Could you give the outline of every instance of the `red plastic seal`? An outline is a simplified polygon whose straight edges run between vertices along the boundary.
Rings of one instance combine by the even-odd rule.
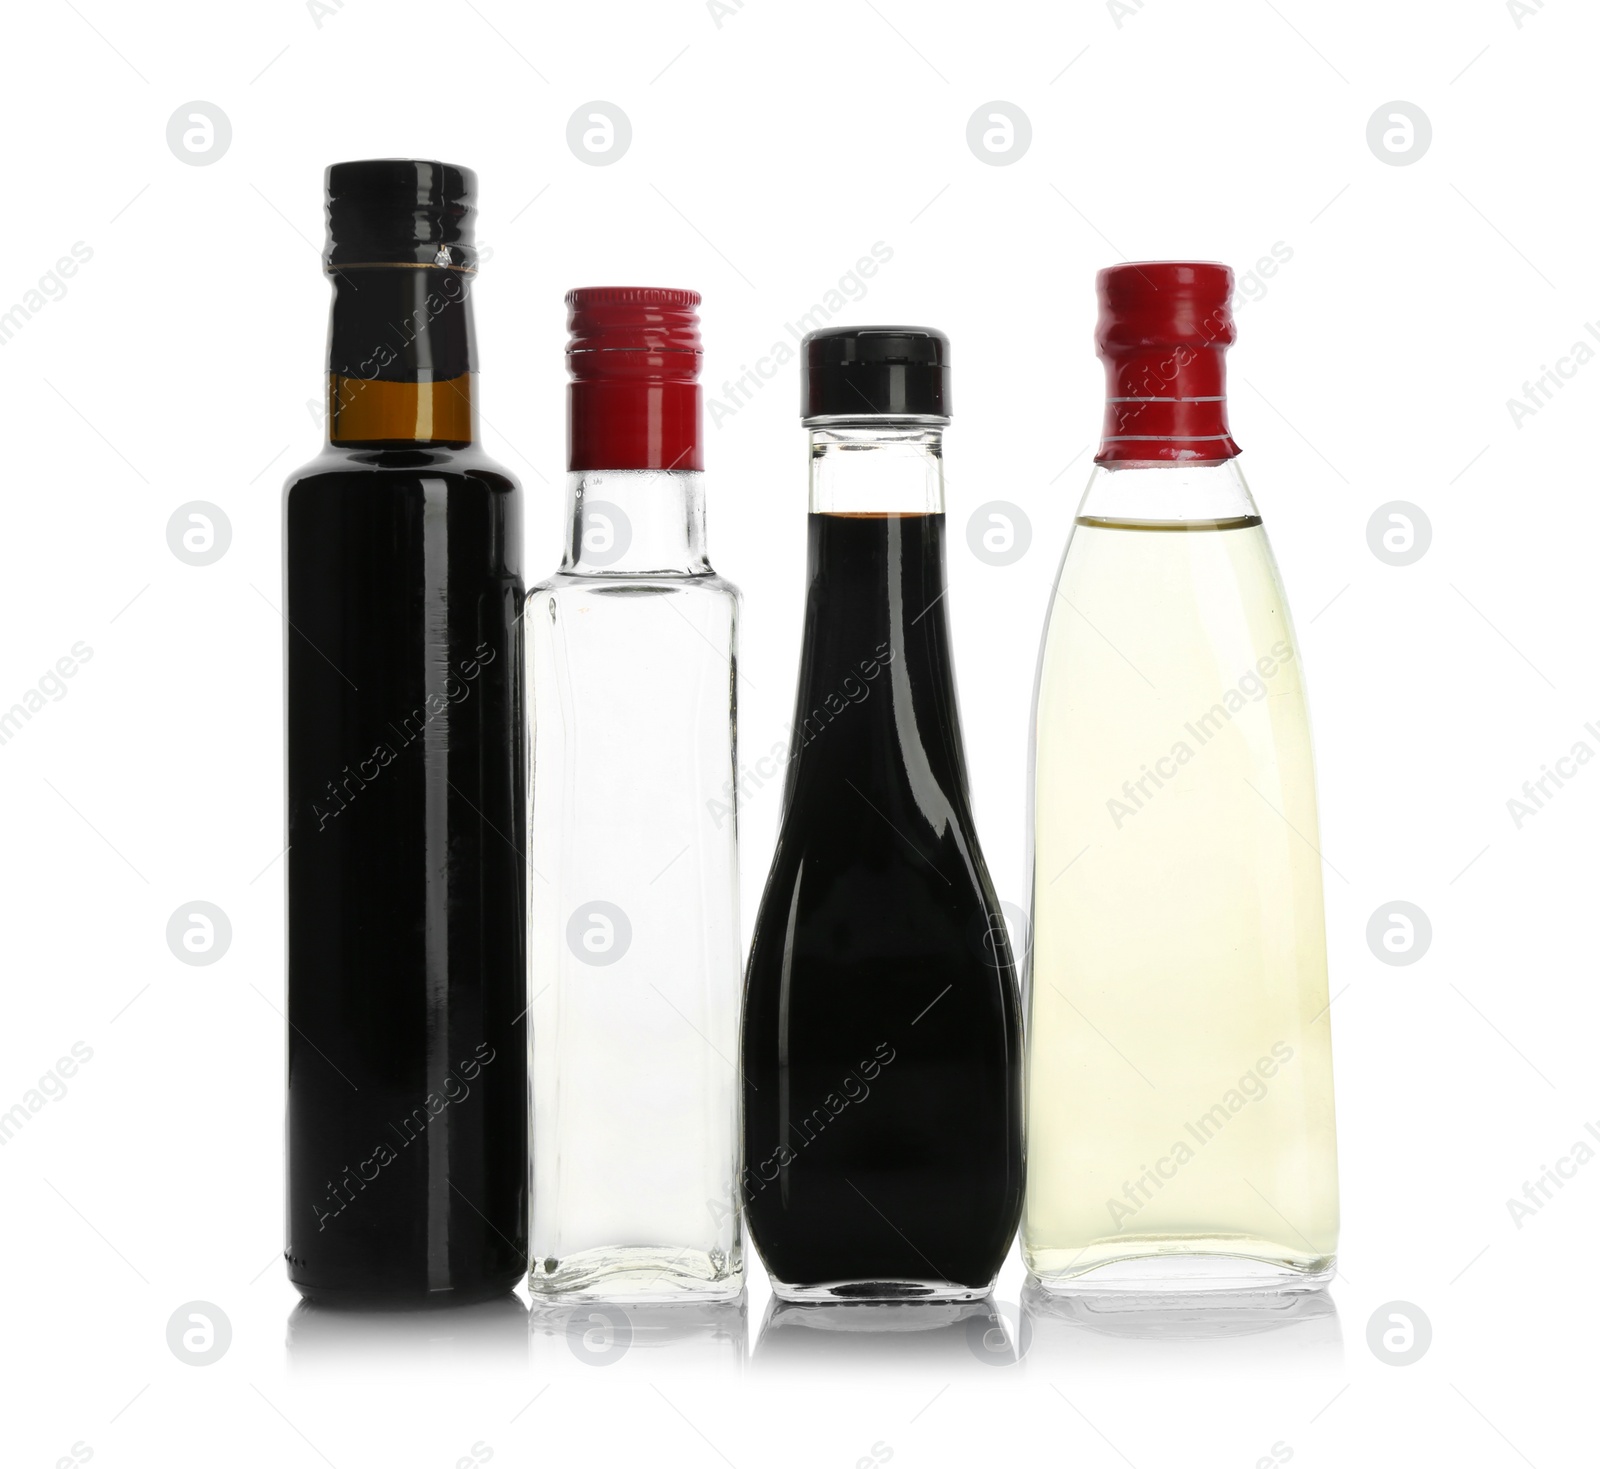
[[[570,470],[625,469],[702,470],[700,369],[702,356],[697,310],[702,297],[694,291],[643,287],[596,287],[571,290],[565,299],[569,310],[569,466]]]
[[[1231,306],[1233,275],[1229,267],[1211,262],[1129,262],[1101,270],[1096,278],[1100,307],[1095,343],[1108,373],[1105,423],[1097,463],[1164,463],[1221,461],[1240,453],[1227,428],[1224,352],[1235,339]]]

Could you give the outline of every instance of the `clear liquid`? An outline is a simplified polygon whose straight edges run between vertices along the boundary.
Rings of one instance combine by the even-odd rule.
[[[1299,659],[1271,551],[1255,514],[1216,520],[1139,522],[1080,517],[1063,565],[1046,635],[1036,707],[1033,952],[1029,1034],[1028,1181],[1022,1233],[1025,1262],[1050,1287],[1162,1289],[1315,1284],[1332,1272],[1338,1217],[1322,885],[1311,746]]]
[[[631,523],[632,549],[644,565],[702,567],[704,571],[564,571],[529,593],[524,621],[531,697],[532,806],[529,827],[529,1009],[532,1063],[531,1287],[536,1295],[629,1302],[733,1298],[741,1290],[743,1270],[735,1172],[738,1153],[738,1021],[741,972],[733,776],[733,697],[738,594],[695,554],[663,543],[695,519],[669,475],[591,474],[584,488]]]

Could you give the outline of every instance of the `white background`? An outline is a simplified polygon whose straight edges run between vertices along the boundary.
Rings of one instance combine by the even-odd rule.
[[[0,1111],[81,1041],[94,1055],[0,1150],[7,1285],[0,1436],[6,1465],[96,1464],[447,1465],[486,1461],[799,1465],[1016,1463],[1046,1457],[1099,1466],[1303,1464],[1565,1465],[1590,1449],[1599,1158],[1517,1227],[1506,1204],[1598,1121],[1592,902],[1599,767],[1586,766],[1518,830],[1506,803],[1600,719],[1593,655],[1596,364],[1518,426],[1507,406],[1596,319],[1593,72],[1600,18],[1581,1],[1129,0],[1119,26],[1105,5],[731,0],[720,26],[700,0],[525,7],[502,0],[349,0],[318,24],[301,2],[149,4],[48,0],[10,11],[0,109],[9,143],[0,305],[36,303],[0,350],[8,459],[0,556],[0,708],[10,707],[80,640],[93,654],[0,750],[7,1023],[0,1032]],[[294,1297],[282,1270],[280,482],[317,448],[327,297],[319,266],[323,166],[374,154],[443,157],[478,169],[487,264],[476,291],[487,447],[525,482],[530,574],[555,565],[562,522],[564,290],[578,284],[661,284],[702,290],[707,388],[716,395],[881,240],[894,255],[838,320],[935,324],[954,341],[950,605],[979,829],[1002,898],[1021,903],[1026,732],[1038,635],[1101,415],[1092,272],[1120,258],[1214,257],[1243,272],[1281,243],[1293,257],[1239,313],[1231,419],[1282,565],[1310,676],[1322,791],[1344,1213],[1337,1333],[1325,1323],[1212,1342],[1041,1328],[1017,1366],[875,1337],[840,1371],[763,1363],[764,1279],[753,1268],[746,1337],[635,1348],[601,1367],[523,1326],[332,1329],[285,1350]],[[780,738],[790,715],[803,593],[805,470],[793,364],[708,436],[710,551],[744,592],[742,741],[752,755]],[[971,511],[997,498],[1024,508],[1034,542],[1013,567],[985,566],[964,544]],[[179,964],[164,940],[169,914],[202,899],[229,915],[232,947],[209,968]],[[1409,967],[1381,964],[1365,942],[1369,916],[1396,899],[1428,913],[1432,947]],[[194,499],[224,508],[233,543],[214,565],[187,566],[167,548],[168,517]],[[1368,549],[1368,517],[1394,499],[1425,510],[1433,544],[1412,566],[1387,566]],[[1368,1349],[1368,1318],[1394,1300],[1419,1306],[1434,1334],[1420,1362],[1397,1368]],[[194,100],[227,114],[232,146],[205,167],[180,162],[165,142],[168,118]],[[591,167],[567,147],[568,117],[600,98],[632,120],[627,156]],[[1367,146],[1368,118],[1398,98],[1432,120],[1426,156],[1392,167]],[[168,1317],[199,1299],[232,1321],[229,1351],[200,1368],[167,1349]],[[1006,167],[968,150],[967,119],[995,99],[1027,113],[1032,147]],[[745,917],[753,917],[781,799],[769,786],[743,812]],[[27,296],[79,240],[94,253],[59,291]],[[1015,1335],[1016,1261],[997,1292]]]

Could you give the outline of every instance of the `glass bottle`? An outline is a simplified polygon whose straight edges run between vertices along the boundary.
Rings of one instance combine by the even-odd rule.
[[[1332,1276],[1338,1219],[1330,1034],[1317,808],[1302,664],[1275,563],[1226,423],[1223,353],[1233,339],[1231,271],[1221,265],[1142,262],[1101,271],[1098,343],[1109,379],[1105,437],[1063,559],[1041,652],[1033,735],[1033,905],[1028,1117],[1029,1175],[1022,1234],[1025,1263],[1049,1290],[1311,1289]]]
[[[526,618],[532,712],[529,1001],[532,1033],[532,1289],[536,1297],[624,1301],[735,1297],[742,1288],[741,1234],[734,1190],[737,1150],[737,1039],[740,967],[736,815],[725,789],[735,769],[737,589],[714,572],[706,557],[696,292],[645,288],[594,288],[570,292],[568,537],[559,571],[529,592]]]
[[[435,162],[390,159],[336,164],[327,171],[328,269],[333,281],[327,449],[288,481],[284,501],[287,796],[287,1258],[291,1282],[313,1302],[458,1303],[509,1291],[526,1270],[526,1099],[522,673],[521,489],[476,445],[476,361],[470,299],[476,183],[471,171]]]
[[[809,587],[795,721],[780,834],[751,944],[742,1039],[746,1213],[777,1295],[784,1300],[967,1299],[988,1292],[1014,1235],[1022,1191],[1020,1015],[1013,962],[971,813],[949,642],[944,560],[943,431],[948,421],[948,344],[940,332],[909,328],[843,328],[807,337],[805,422],[810,431]]]

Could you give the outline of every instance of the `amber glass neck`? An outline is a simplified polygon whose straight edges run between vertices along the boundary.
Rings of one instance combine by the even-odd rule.
[[[334,295],[329,338],[328,383],[328,441],[335,446],[424,443],[462,447],[476,440],[476,359],[470,297],[472,277],[459,269],[381,263],[341,267],[331,273]]]
[[[476,440],[476,374],[469,372],[445,381],[401,382],[357,378],[335,373],[328,374],[328,412],[329,440],[334,446],[368,444],[381,441],[446,443],[463,446]]]

